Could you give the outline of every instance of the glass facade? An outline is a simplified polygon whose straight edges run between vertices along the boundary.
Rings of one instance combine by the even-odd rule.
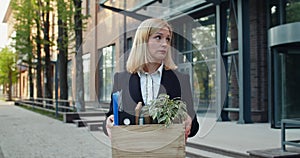
[[[191,78],[192,89],[194,97],[194,105],[199,114],[205,112],[210,108],[210,110],[215,110],[216,94],[216,82],[216,59],[217,47],[215,41],[216,40],[215,13],[211,12],[210,14],[193,18],[189,20],[184,20],[180,18],[171,22],[174,27],[174,44],[175,50],[179,52],[179,56],[176,57],[176,61],[180,71],[189,74]]]
[[[298,118],[300,117],[300,105],[299,107],[300,101],[299,97],[300,89],[300,84],[298,83],[300,80],[300,71],[297,70],[300,66],[300,53],[299,49],[288,49],[282,48],[276,50],[274,56],[275,63],[274,66],[275,73],[274,77],[275,95],[274,99],[275,105],[275,122],[278,127],[281,119]]]
[[[215,24],[215,15],[211,13],[211,15],[203,17],[196,19],[201,25],[192,29],[192,40],[195,47],[197,51],[192,52],[191,57],[192,55],[192,63],[195,76],[193,76],[197,78],[196,83],[198,85],[198,89],[194,89],[194,94],[199,92],[199,96],[198,111],[205,110],[205,112],[210,105],[215,105],[216,97],[216,93],[215,89],[216,83],[215,84],[216,78],[216,58],[217,48],[215,42],[216,35]],[[214,109],[216,107],[211,107]]]
[[[73,77],[72,68],[73,64],[72,61],[68,61],[68,65],[67,68],[68,68],[67,72],[67,76],[68,80],[67,78],[68,86],[68,100],[72,100],[73,99],[72,96],[73,96],[72,89],[72,75]]]
[[[271,43],[270,50],[270,59],[269,63],[272,69],[270,76],[272,83],[271,87],[274,91],[270,90],[271,96],[270,100],[271,108],[275,110],[273,110],[272,117],[273,127],[280,127],[281,123],[281,119],[300,118],[300,108],[299,106],[300,100],[298,96],[300,87],[298,82],[300,79],[300,74],[297,69],[300,65],[300,51],[299,38],[293,42],[281,40],[282,39],[296,39],[294,35],[287,32],[292,32],[287,29],[282,32],[278,32],[285,36],[284,38],[281,36],[277,36],[275,40],[280,42],[278,43]],[[270,30],[274,28],[284,28],[291,25],[295,24],[300,21],[300,0],[269,0],[269,26]]]
[[[82,57],[83,61],[83,71],[84,87],[84,97],[86,101],[89,101],[90,99],[90,83],[89,85],[90,81],[90,53],[86,53],[88,54],[84,54]]]
[[[90,0],[86,0],[86,15],[90,15],[91,13],[91,5]]]
[[[115,45],[112,45],[108,46],[99,50],[99,74],[99,91],[98,98],[100,102],[108,102],[110,101],[110,97],[113,86],[113,82],[114,68],[116,64],[115,59]]]
[[[235,1],[230,1],[227,5],[225,15],[226,20],[225,21],[225,27],[224,31],[226,36],[223,41],[221,41],[224,45],[223,50],[221,50],[224,63],[224,66],[226,70],[227,84],[227,94],[224,105],[222,105],[226,108],[239,110],[237,109],[241,106],[239,106],[239,85],[238,81],[239,75],[238,70],[239,72],[239,59],[238,36],[238,32],[237,25],[238,27],[237,14],[237,4],[233,2]],[[236,120],[238,119],[237,115],[233,113],[229,113],[230,115],[228,119],[232,120]]]
[[[271,54],[270,58],[267,57],[268,48],[267,29],[285,24],[299,22],[300,9],[299,4],[300,0],[274,0],[249,2],[249,14],[243,14],[243,10],[245,6],[239,5],[241,1],[230,0],[226,1],[221,1],[218,7],[214,4],[204,1],[199,1],[193,0],[188,2],[183,0],[174,1],[170,0],[158,1],[145,0],[137,1],[109,1],[101,0],[105,5],[134,12],[141,15],[163,18],[169,21],[173,27],[174,31],[174,36],[172,45],[178,55],[174,55],[175,62],[179,66],[179,70],[190,75],[193,90],[195,107],[196,105],[199,113],[205,111],[210,107],[214,110],[220,104],[216,105],[216,101],[218,96],[216,79],[222,74],[217,74],[217,65],[221,63],[218,59],[223,60],[226,77],[226,83],[222,82],[226,86],[225,103],[225,113],[230,115],[231,119],[239,119],[246,115],[264,122],[268,120],[268,111],[275,108],[271,115],[276,115],[276,120],[280,122],[280,118],[287,118],[296,116],[293,110],[299,110],[292,106],[298,101],[290,93],[294,92],[292,80],[298,80],[296,73],[286,74],[292,72],[287,70],[295,67],[298,59],[295,55],[291,55],[289,49],[284,49],[284,52],[276,46],[269,46]],[[105,102],[110,100],[110,95],[109,93],[111,86],[106,80],[113,77],[105,72],[113,72],[113,63],[106,63],[106,58],[115,58],[112,56],[108,56],[103,52],[109,50],[114,53],[114,48],[106,47],[100,50],[102,54],[100,60],[99,69],[100,71],[99,100]],[[245,77],[251,81],[251,88],[240,84],[240,77],[244,80],[243,72],[249,72],[252,74]],[[239,46],[248,45],[240,49],[249,55],[250,61],[246,60],[239,61],[242,56],[239,51]],[[246,112],[239,110],[245,107],[242,102],[245,98],[249,99],[246,103],[250,102],[248,106],[250,110]],[[238,24],[238,19],[242,20],[246,18],[246,27]],[[238,30],[240,26],[245,29],[249,29],[245,35]],[[273,90],[266,92],[270,85],[267,81],[267,77],[272,81],[271,85]],[[240,44],[245,40],[240,38],[249,38],[249,44]],[[244,62],[250,70],[243,68]],[[273,65],[267,67],[266,61]],[[268,107],[269,99],[272,103]],[[221,57],[216,53],[221,52]],[[216,46],[216,40],[220,46]],[[271,75],[265,75],[270,71]],[[268,96],[268,93],[275,93]],[[129,44],[131,41],[125,42]]]
[[[290,23],[295,22],[299,22],[300,20],[300,0],[270,0],[269,12],[270,20],[270,27],[276,26],[282,24]]]
[[[298,22],[300,21],[300,0],[286,0],[285,6],[286,14],[286,21],[287,23]]]

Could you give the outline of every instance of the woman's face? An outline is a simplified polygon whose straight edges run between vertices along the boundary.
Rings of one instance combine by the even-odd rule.
[[[149,37],[148,44],[148,48],[151,58],[151,62],[161,63],[165,58],[168,52],[170,45],[171,36],[168,27],[163,27],[163,28],[154,33]]]

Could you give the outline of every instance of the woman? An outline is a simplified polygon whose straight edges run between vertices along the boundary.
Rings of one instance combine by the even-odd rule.
[[[147,105],[161,93],[165,93],[169,95],[171,99],[179,97],[187,103],[188,118],[184,121],[186,138],[194,136],[197,132],[199,128],[196,115],[193,106],[193,102],[190,84],[189,76],[182,74],[176,70],[177,66],[173,62],[171,54],[171,48],[172,28],[166,21],[159,19],[147,19],[141,23],[137,30],[133,44],[133,46],[127,61],[126,72],[116,73],[114,77],[113,93],[118,91],[122,91],[122,115],[119,119],[121,123],[125,120],[131,124],[135,124],[135,108],[138,103],[142,101],[142,105]],[[113,113],[113,106],[111,102],[109,111],[106,115],[107,117],[103,127],[104,131],[110,138],[111,134],[110,129],[113,125],[114,118]]]

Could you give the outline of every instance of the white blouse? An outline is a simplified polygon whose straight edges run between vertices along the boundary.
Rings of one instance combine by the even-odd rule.
[[[157,98],[160,86],[161,79],[162,75],[163,65],[162,63],[161,65],[154,73],[150,74],[146,72],[138,72],[138,74],[140,77],[140,83],[143,100],[145,104],[145,105],[149,105],[153,99]]]

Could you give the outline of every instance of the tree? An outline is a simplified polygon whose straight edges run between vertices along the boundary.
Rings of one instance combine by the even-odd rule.
[[[33,18],[34,18],[36,34],[34,38],[36,43],[36,57],[37,61],[36,68],[36,80],[37,96],[38,98],[42,98],[43,97],[42,86],[41,74],[42,72],[42,56],[41,58],[42,50],[42,42],[43,42],[41,38],[41,15],[41,8],[38,2],[34,2],[33,11],[34,11]]]
[[[38,0],[38,2],[42,9],[42,14],[41,12],[42,18],[42,22],[43,26],[42,28],[44,37],[43,35],[44,42],[43,40],[44,47],[45,59],[45,75],[46,79],[45,92],[45,97],[51,99],[53,98],[53,90],[52,71],[51,63],[50,48],[50,44],[51,44],[49,32],[50,26],[50,11],[54,9],[51,8],[50,1],[51,0]]]
[[[59,65],[59,79],[60,95],[60,99],[65,100],[69,99],[68,98],[68,79],[67,75],[68,65],[68,56],[69,52],[68,51],[68,47],[70,43],[69,36],[69,34],[72,34],[71,30],[74,30],[69,27],[73,27],[72,18],[74,14],[72,2],[67,1],[63,0],[57,0],[58,23],[58,24],[58,36],[57,43],[59,54],[58,59]],[[68,106],[68,103],[64,103],[65,106]]]
[[[16,21],[14,25],[16,32],[16,37],[13,38],[14,42],[13,46],[20,55],[20,60],[28,65],[30,98],[34,98],[34,89],[33,74],[32,69],[35,68],[36,70],[36,77],[37,97],[43,97],[42,88],[41,72],[43,67],[42,62],[42,49],[44,49],[45,71],[46,84],[45,89],[45,97],[52,99],[52,71],[50,51],[50,47],[52,43],[50,39],[49,31],[50,27],[50,13],[53,9],[49,2],[52,0],[12,0],[12,8],[14,17]],[[35,66],[33,62],[37,62]]]
[[[7,94],[8,92],[8,100],[11,101],[12,99],[12,84],[17,82],[17,78],[18,72],[17,73],[16,63],[17,55],[11,51],[7,46],[0,51],[0,84],[7,88],[8,89]]]
[[[56,37],[51,37],[50,30],[50,11],[52,13],[55,2],[57,7],[58,27],[58,33],[57,46],[60,54],[57,62],[59,66],[60,76],[60,99],[68,99],[68,92],[67,71],[69,48],[73,40],[72,38],[75,31],[77,59],[76,61],[78,68],[77,74],[78,78],[77,85],[78,103],[80,111],[84,111],[83,85],[82,60],[82,48],[80,47],[82,40],[83,21],[86,17],[81,14],[81,0],[76,0],[72,1],[58,0],[12,0],[14,13],[13,14],[16,21],[15,25],[16,35],[13,46],[20,55],[20,59],[25,62],[28,67],[30,87],[30,97],[33,97],[33,72],[32,74],[33,62],[37,61],[36,66],[37,93],[38,97],[42,97],[41,71],[44,63],[45,79],[46,83],[44,89],[46,98],[53,98],[53,88],[52,73],[53,73],[51,61],[50,47],[53,45],[53,41]],[[43,59],[46,62],[42,62]]]
[[[83,40],[82,41],[83,20],[83,16],[81,12],[82,11],[81,2],[82,4],[81,0],[73,0],[73,1],[75,8],[75,14],[74,19],[75,23],[74,27],[75,31],[76,47],[76,96],[75,100],[76,104],[76,107],[78,111],[85,111],[84,95],[84,91],[83,72],[82,54],[83,50],[81,45]]]
[[[32,10],[32,5],[31,1],[23,0],[13,0],[11,1],[12,5],[12,8],[14,17],[16,21],[14,25],[14,27],[16,31],[16,37],[13,38],[14,42],[12,45],[15,49],[16,51],[19,55],[20,60],[23,62],[27,63],[28,69],[29,84],[30,98],[33,98],[34,91],[33,82],[33,75],[32,71],[33,63],[32,65],[33,53],[33,41],[31,29],[32,25],[33,25],[32,20],[33,13]]]

